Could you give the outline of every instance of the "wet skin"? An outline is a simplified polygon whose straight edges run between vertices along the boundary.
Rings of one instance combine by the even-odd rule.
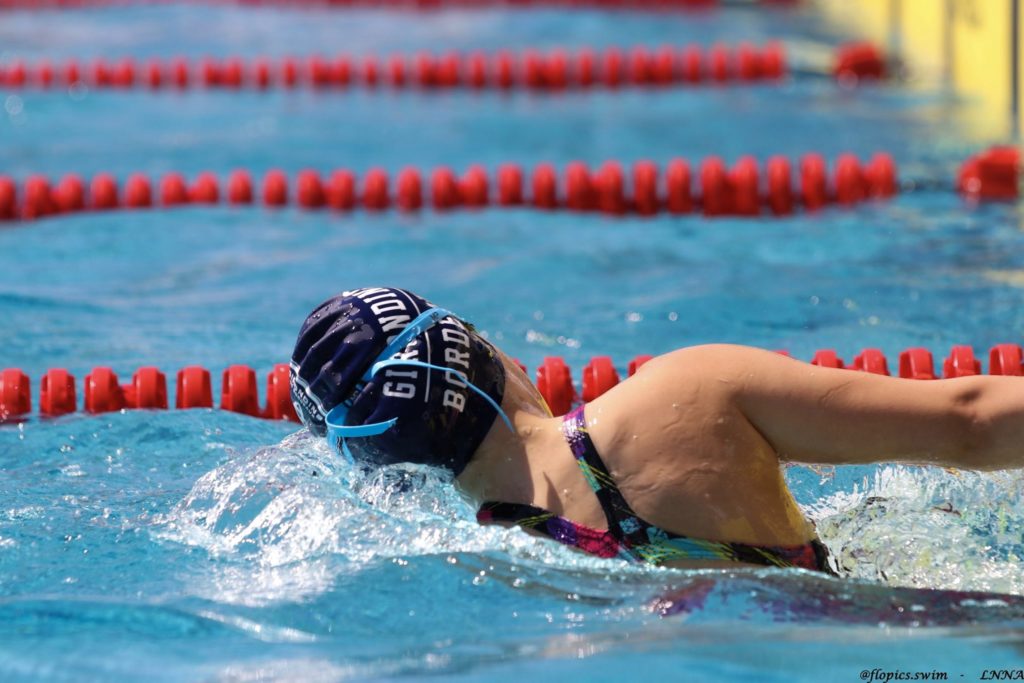
[[[814,538],[814,529],[799,510],[783,478],[780,465],[784,461],[824,464],[915,463],[974,469],[996,469],[1022,466],[1024,457],[1024,379],[985,375],[938,381],[920,381],[818,367],[758,349],[724,344],[685,348],[649,361],[634,375],[585,407],[588,432],[627,501],[640,517],[671,532],[703,539],[763,545],[800,545]],[[505,357],[508,380],[503,405],[516,427],[515,435],[498,419],[457,483],[475,501],[495,500],[536,505],[592,528],[607,529],[606,519],[561,434],[561,418],[550,417],[542,399],[521,370]],[[700,562],[698,566],[736,566],[732,563]]]

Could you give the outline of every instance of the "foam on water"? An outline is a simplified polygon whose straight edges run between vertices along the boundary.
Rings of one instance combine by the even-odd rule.
[[[473,508],[442,473],[426,468],[355,469],[302,430],[209,411],[179,413],[137,412],[36,423],[0,430],[5,446],[0,558],[0,673],[66,680],[117,679],[147,674],[154,680],[248,680],[264,675],[283,680],[351,680],[425,674],[484,680],[503,670],[527,671],[536,663],[582,658],[596,661],[587,670],[603,675],[650,655],[666,673],[684,661],[696,668],[694,680],[711,680],[723,674],[724,650],[753,641],[727,675],[752,676],[761,657],[799,651],[807,642],[841,644],[844,655],[902,640],[899,656],[911,656],[920,641],[943,641],[950,662],[970,662],[976,648],[1011,641],[1024,618],[1022,600],[1014,595],[965,593],[988,580],[997,590],[1016,590],[1017,584],[997,581],[1016,567],[1017,540],[991,535],[1014,527],[1016,514],[977,509],[967,524],[954,513],[928,511],[949,501],[963,516],[990,496],[1005,495],[1012,509],[1016,477],[898,468],[839,470],[831,479],[799,467],[788,473],[800,497],[821,500],[807,508],[853,578],[834,579],[809,572],[760,569],[685,571],[634,566],[590,557],[518,530],[476,525]],[[932,537],[958,541],[908,563],[917,574],[897,574],[887,551],[924,541],[907,516],[927,519]],[[952,588],[957,592],[900,588],[896,584]],[[987,564],[962,569],[974,555],[985,555]],[[75,674],[61,678],[59,662]]]
[[[838,491],[806,507],[808,513],[816,522],[821,536],[831,548],[845,574],[852,577],[883,581],[893,585],[1020,594],[1024,591],[1020,559],[1024,550],[1024,538],[1019,531],[1024,523],[1024,509],[1021,499],[1024,474],[1020,470],[986,473],[925,467],[885,466],[869,472],[849,490]]]
[[[406,562],[417,557],[490,556],[511,567],[599,576],[611,571],[611,563],[582,555],[551,541],[530,536],[518,529],[477,525],[471,505],[443,473],[432,468],[394,467],[373,471],[350,466],[303,430],[284,439],[278,446],[235,457],[199,478],[188,494],[168,513],[155,518],[154,537],[201,548],[212,556],[230,560],[228,572],[205,597],[253,605],[314,594],[331,586],[330,569],[351,574],[370,571],[384,561]],[[833,553],[843,576],[895,586],[1021,594],[1019,563],[1022,539],[1012,531],[1022,523],[1021,472],[980,473],[900,466],[861,468],[863,479],[848,488],[822,488],[816,501],[804,507]],[[655,590],[691,573],[615,563],[621,581],[637,580]],[[620,598],[598,590],[595,597]],[[802,572],[783,572],[801,578]],[[486,581],[487,570],[477,576]],[[513,580],[517,587],[527,579]]]

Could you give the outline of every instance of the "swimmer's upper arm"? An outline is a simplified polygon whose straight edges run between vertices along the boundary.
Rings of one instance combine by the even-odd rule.
[[[703,356],[701,363],[705,387],[718,386],[784,460],[829,464],[901,461],[980,469],[1024,467],[1024,378],[983,376],[931,381],[894,378],[856,371],[821,368],[766,351],[744,347],[717,345],[693,349]]]

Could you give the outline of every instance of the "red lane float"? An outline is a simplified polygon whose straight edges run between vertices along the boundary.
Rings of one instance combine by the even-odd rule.
[[[1016,147],[1006,146],[997,146],[968,158],[961,167],[957,181],[957,188],[961,194],[974,201],[1006,201],[1015,200],[1019,197],[1020,181],[1020,152]]]
[[[290,373],[288,364],[277,364],[267,376],[266,395],[266,404],[261,416],[267,419],[298,421],[290,394]]]
[[[258,404],[256,375],[252,368],[244,365],[232,365],[224,370],[222,376],[222,388],[220,405],[221,409],[253,416],[261,414]]]
[[[84,411],[94,414],[121,410],[126,407],[124,392],[118,382],[117,376],[109,367],[96,367],[85,377],[84,396]]]
[[[742,157],[730,169],[719,157],[710,157],[700,162],[697,182],[692,182],[690,161],[678,158],[668,161],[664,173],[654,161],[642,160],[632,165],[628,182],[621,162],[608,160],[594,172],[581,162],[570,162],[561,174],[552,163],[538,163],[528,175],[515,163],[499,166],[494,183],[484,166],[473,165],[461,176],[444,166],[425,173],[410,167],[401,169],[393,192],[389,172],[375,167],[359,179],[352,171],[340,169],[325,177],[311,168],[300,171],[293,181],[280,169],[268,170],[259,182],[258,202],[267,207],[298,206],[307,210],[382,210],[420,211],[426,204],[437,210],[527,205],[544,210],[599,211],[613,215],[633,214],[649,216],[664,212],[678,215],[699,211],[707,217],[728,216],[789,215],[797,209],[816,210],[833,203],[849,207],[871,199],[891,197],[898,189],[895,164],[888,154],[877,154],[865,164],[849,153],[837,159],[830,181],[828,165],[820,155],[806,154],[800,161],[799,187],[792,176],[790,162],[782,157],[772,157],[763,170],[754,157]],[[117,178],[100,172],[87,183],[72,173],[52,188],[48,179],[37,175],[26,178],[20,190],[12,178],[0,175],[0,220],[32,220],[60,213],[204,204],[248,205],[257,202],[252,175],[243,169],[230,172],[223,193],[218,175],[202,172],[190,183],[179,173],[167,173],[154,184],[145,174],[131,173],[120,192]]]
[[[578,385],[574,385],[571,370],[562,357],[546,357],[536,371],[536,385],[554,415],[563,415],[580,402],[591,402],[621,382],[620,375],[611,358],[602,356],[592,358],[584,368]],[[109,367],[97,367],[85,377],[83,410],[95,414],[128,409],[168,409],[165,375],[155,367],[139,368],[129,384],[119,385],[117,376]],[[260,408],[255,372],[247,365],[232,365],[222,372],[220,409],[266,419],[298,421],[290,398],[289,365],[277,364],[267,376],[265,407]],[[75,380],[65,369],[51,369],[45,374],[40,383],[39,411],[42,416],[53,417],[76,411]],[[30,378],[20,370],[11,368],[0,371],[0,422],[23,420],[31,411]],[[201,366],[189,366],[178,371],[175,408],[213,408],[210,372]],[[815,351],[810,363],[823,368],[842,369],[885,375],[890,374],[887,358],[879,349],[863,349],[847,364],[832,348]],[[932,354],[926,348],[907,348],[899,354],[897,376],[906,379],[937,380]],[[989,354],[989,375],[1024,376],[1024,349],[1015,344],[998,344],[991,348]],[[983,374],[982,365],[969,345],[956,345],[942,361],[942,378],[954,378]],[[639,354],[627,363],[628,377],[633,375],[653,357]],[[528,368],[515,361],[525,374]]]
[[[881,351],[877,349],[870,348],[864,350],[855,357],[852,363],[849,367],[855,370],[884,375],[890,375],[887,359]]]
[[[842,46],[837,50],[833,67],[833,74],[837,80],[844,84],[853,85],[862,80],[876,80],[885,78],[887,74],[887,66],[886,61],[881,51],[876,45],[866,42],[857,42]]]
[[[919,348],[911,348],[901,352],[899,356],[899,376],[905,378],[924,380],[936,379],[933,367],[933,362],[931,353],[927,349]]]
[[[143,367],[138,369],[128,384],[120,384],[117,376],[110,367],[96,367],[84,379],[84,398],[82,408],[87,413],[98,414],[128,409],[149,409],[166,410],[168,406],[167,382],[165,374],[156,367]],[[266,408],[259,408],[255,371],[245,365],[233,365],[225,370],[222,377],[221,409],[269,419],[298,421],[289,393],[289,368],[287,364],[277,364],[267,376]],[[45,417],[55,417],[77,411],[75,378],[63,369],[50,369],[40,380],[39,413]],[[0,370],[0,422],[22,419],[31,412],[31,383],[29,377],[19,369]],[[213,408],[210,372],[201,366],[190,366],[180,370],[177,375],[175,409]]]
[[[653,355],[639,355],[630,361],[628,367],[628,376],[631,377],[645,364],[649,361],[653,359]]]
[[[582,398],[584,402],[590,402],[618,384],[620,379],[610,357],[600,356],[591,359],[584,369],[582,379]]]
[[[949,378],[976,375],[981,374],[981,363],[973,356],[973,350],[968,346],[961,345],[953,347],[949,356],[943,361],[943,369],[944,377]]]
[[[175,408],[179,409],[200,408],[213,408],[210,371],[200,366],[189,366],[179,371],[177,375],[176,395]]]
[[[766,83],[779,82],[790,73],[784,47],[776,42],[758,48],[746,42],[735,47],[718,44],[708,48],[694,45],[651,49],[645,47],[565,50],[484,53],[391,55],[384,64],[372,56],[353,59],[344,55],[331,60],[321,57],[243,60],[237,57],[191,62],[182,58],[148,60],[141,70],[128,58],[115,63],[96,59],[85,69],[78,60],[67,61],[59,70],[46,60],[31,65],[20,61],[0,65],[0,87],[49,89],[83,85],[93,88],[163,90],[197,88],[233,90],[283,88],[343,89],[352,87],[439,90],[459,88],[484,89],[520,89],[554,91],[597,87],[615,89],[624,86],[653,87]],[[831,72],[844,85],[886,76],[884,59],[878,48],[860,43],[838,47]]]
[[[76,407],[75,377],[63,369],[49,369],[41,381],[39,403],[41,416],[54,417],[74,412]]]
[[[1013,344],[999,344],[990,350],[989,373],[995,375],[1021,376],[1024,368],[1024,359],[1022,359],[1022,351],[1020,346]]]
[[[29,377],[19,369],[6,369],[0,372],[0,423],[12,419],[16,419],[31,412],[31,393]]]
[[[837,355],[835,351],[830,349],[816,351],[811,361],[812,365],[839,369],[843,369],[845,366],[843,362]]]
[[[546,401],[553,415],[563,415],[571,410],[575,395],[569,368],[561,357],[546,357],[536,373],[536,386]]]

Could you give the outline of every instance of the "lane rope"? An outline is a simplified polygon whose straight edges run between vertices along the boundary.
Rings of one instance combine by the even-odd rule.
[[[16,60],[0,65],[0,87],[11,89],[51,89],[81,87],[100,89],[184,90],[188,89],[255,90],[309,88],[324,90],[387,87],[397,89],[416,88],[425,90],[476,89],[551,91],[597,88],[615,89],[630,86],[665,87],[781,83],[788,76],[831,76],[845,85],[886,77],[886,59],[875,46],[863,42],[838,47],[830,64],[814,64],[812,59],[791,69],[782,43],[774,42],[759,47],[746,43],[735,46],[717,44],[707,48],[698,45],[593,49],[589,48],[459,53],[401,55],[327,58],[322,56],[244,59],[237,57],[191,61],[185,58],[151,59],[140,63],[134,59],[84,61],[72,59],[56,64],[47,59],[32,63]]]
[[[428,205],[439,212],[461,208],[512,207],[638,215],[702,213],[706,217],[725,216],[790,215],[799,208],[812,212],[831,204],[850,206],[872,199],[891,197],[899,191],[895,164],[888,154],[877,154],[864,164],[852,154],[838,156],[830,171],[822,155],[808,154],[801,158],[795,173],[788,157],[771,157],[763,167],[752,157],[742,157],[729,169],[719,156],[703,159],[694,173],[687,159],[670,160],[663,169],[651,161],[639,161],[626,168],[618,161],[607,161],[595,170],[576,160],[560,170],[550,163],[539,163],[527,174],[519,164],[502,164],[493,175],[481,165],[472,165],[458,177],[450,167],[440,166],[425,174],[412,166],[402,169],[393,180],[386,170],[373,167],[359,178],[350,170],[339,168],[326,177],[313,170],[303,170],[291,179],[277,168],[266,172],[257,186],[248,170],[233,170],[224,183],[214,173],[202,172],[189,181],[179,173],[166,173],[155,185],[146,174],[132,173],[122,184],[112,174],[98,173],[87,181],[77,174],[67,174],[53,185],[46,176],[30,175],[19,186],[11,177],[0,175],[0,220],[29,220],[84,211],[164,208],[192,204],[259,205],[273,208],[294,205],[307,210],[330,209],[336,212],[397,210],[416,213]]]
[[[280,169],[267,170],[257,187],[248,170],[231,171],[224,184],[218,175],[204,171],[189,181],[180,173],[166,173],[156,185],[145,174],[133,173],[121,184],[112,174],[98,173],[87,182],[81,176],[69,173],[54,184],[44,175],[30,175],[19,185],[9,176],[0,175],[0,221],[30,220],[85,211],[164,208],[186,205],[249,205],[257,203],[272,209],[292,205],[308,210],[330,209],[337,212],[394,210],[419,213],[427,204],[435,210],[529,207],[550,211],[599,212],[612,215],[699,214],[706,216],[789,216],[799,209],[809,213],[830,206],[850,207],[869,201],[889,198],[901,191],[922,193],[955,189],[972,201],[1013,201],[1019,196],[1020,154],[1015,147],[995,147],[974,155],[964,162],[955,181],[899,180],[892,156],[880,152],[864,163],[851,153],[838,156],[830,168],[821,155],[812,153],[802,156],[795,169],[787,156],[773,156],[762,165],[751,156],[741,157],[730,169],[715,155],[702,160],[695,172],[687,159],[673,158],[662,168],[652,161],[640,160],[627,169],[619,161],[608,161],[594,169],[579,161],[570,162],[560,171],[551,163],[538,163],[527,175],[519,164],[502,164],[493,175],[481,165],[471,165],[460,177],[448,166],[435,167],[427,176],[412,166],[402,169],[393,180],[386,170],[373,167],[359,178],[351,170],[339,169],[325,177],[315,170],[300,171],[292,180]]]
[[[55,417],[79,411],[96,414],[132,409],[169,409],[166,375],[156,366],[138,368],[128,384],[120,384],[117,375],[108,367],[95,367],[84,379],[82,400],[79,404],[75,377],[64,368],[53,368],[46,371],[38,382],[38,413],[40,417]],[[571,369],[561,356],[548,356],[535,371],[536,385],[556,416],[564,414],[581,401],[592,401],[620,383],[620,373],[609,356],[591,357],[574,385]],[[264,406],[260,407],[255,370],[246,365],[236,364],[224,369],[221,375],[220,409],[266,419],[298,421],[289,396],[289,366],[281,362],[267,374]],[[982,375],[982,365],[969,345],[955,345],[942,361],[941,370],[937,370],[931,351],[920,347],[907,348],[898,354],[896,375],[903,378],[922,380]],[[27,374],[16,368],[0,369],[0,422],[19,422],[32,414],[32,382]],[[177,371],[174,409],[214,408],[210,370],[196,364]],[[866,348],[846,362],[831,349],[817,350],[809,362],[813,365],[891,375],[888,359],[878,348]],[[988,373],[992,375],[1024,376],[1024,350],[1017,344],[1004,343],[993,346],[989,352]],[[651,355],[637,355],[622,368],[629,377],[651,359]],[[525,373],[528,369],[516,360]]]

